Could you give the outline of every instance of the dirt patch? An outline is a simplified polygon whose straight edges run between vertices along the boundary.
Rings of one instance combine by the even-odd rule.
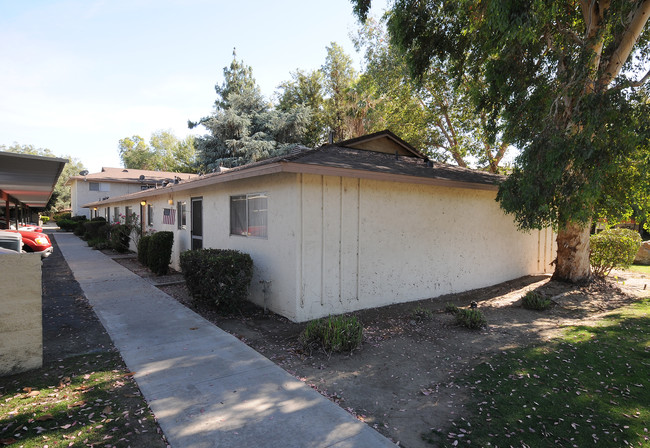
[[[564,327],[578,323],[594,322],[605,313],[650,294],[648,276],[626,272],[616,272],[614,280],[598,281],[584,288],[551,281],[547,276],[526,277],[487,288],[415,302],[362,311],[355,313],[364,323],[364,342],[360,349],[350,354],[304,353],[297,342],[297,337],[304,326],[251,306],[237,316],[223,317],[212,311],[195,307],[184,285],[179,284],[160,288],[225,330],[233,334],[289,372],[403,447],[431,447],[421,436],[432,429],[444,430],[451,421],[464,416],[466,403],[470,392],[459,380],[481,362],[489,359],[497,353],[552,338]],[[473,331],[455,326],[452,315],[444,312],[445,303],[452,303],[460,307],[468,306],[474,300],[489,322],[487,328]],[[536,290],[553,299],[554,307],[544,313],[521,308],[521,298],[530,290]],[[414,310],[425,308],[433,313],[425,319],[418,318]]]

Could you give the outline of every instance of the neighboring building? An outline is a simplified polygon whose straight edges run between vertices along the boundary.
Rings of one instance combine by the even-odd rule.
[[[164,183],[173,183],[175,179],[188,180],[198,176],[194,174],[132,169],[103,167],[100,173],[86,173],[70,177],[66,185],[71,186],[71,208],[72,216],[83,215],[89,218],[97,216],[96,210],[83,208],[84,204],[124,195],[160,186]]]
[[[527,275],[546,272],[555,255],[554,236],[550,230],[521,233],[511,217],[504,214],[495,200],[497,185],[504,177],[489,173],[433,162],[390,132],[384,131],[359,138],[266,160],[191,180],[83,205],[90,208],[105,207],[105,213],[123,213],[126,207],[140,213],[145,230],[174,231],[173,267],[179,268],[179,254],[184,250],[203,247],[238,249],[251,255],[255,266],[250,295],[252,301],[298,322],[333,314],[434,297],[491,285]]]

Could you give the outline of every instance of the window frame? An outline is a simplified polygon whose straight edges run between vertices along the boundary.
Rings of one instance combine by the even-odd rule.
[[[229,196],[230,224],[230,236],[235,236],[259,239],[268,239],[268,202],[269,196],[267,192],[256,192],[258,193],[253,193],[234,195]],[[263,210],[264,214],[264,235],[252,234],[250,233],[252,219],[251,221],[251,202],[258,198],[263,198],[266,202],[266,206]],[[233,214],[234,210],[233,205],[233,200],[237,201],[237,200],[241,201],[243,198],[245,201],[244,215],[245,221],[242,227],[246,229],[246,232],[233,232],[236,228],[234,225],[236,221],[241,221],[241,219],[237,220]],[[252,226],[255,227],[263,227],[261,226]]]
[[[177,201],[177,210],[178,220],[177,227],[180,231],[187,228],[187,201]]]
[[[151,204],[147,203],[147,211],[146,209],[147,217],[147,225],[149,226],[153,226],[154,224],[154,209],[153,204]]]

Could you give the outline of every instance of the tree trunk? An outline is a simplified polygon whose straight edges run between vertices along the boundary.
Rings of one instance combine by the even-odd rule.
[[[562,281],[573,283],[588,283],[591,279],[591,272],[589,260],[590,247],[589,249],[590,223],[582,225],[570,222],[558,231],[557,240],[557,264],[552,279]]]

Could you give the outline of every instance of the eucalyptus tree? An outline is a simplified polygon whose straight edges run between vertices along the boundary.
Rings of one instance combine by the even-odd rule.
[[[647,123],[650,106],[641,91],[648,86],[650,0],[526,0],[522,1],[446,0],[395,0],[389,10],[388,29],[392,42],[405,53],[412,77],[422,79],[433,65],[446,64],[455,81],[469,80],[471,97],[478,110],[486,114],[487,124],[491,136],[500,135],[521,150],[512,173],[500,187],[498,198],[503,209],[514,216],[521,228],[530,229],[552,226],[557,229],[557,261],[554,278],[574,282],[588,281],[590,277],[589,254],[589,228],[597,208],[604,198],[629,183],[617,184],[617,172],[627,172],[638,154],[647,154],[649,136]],[[354,10],[362,19],[367,14],[371,0],[353,0]]]

